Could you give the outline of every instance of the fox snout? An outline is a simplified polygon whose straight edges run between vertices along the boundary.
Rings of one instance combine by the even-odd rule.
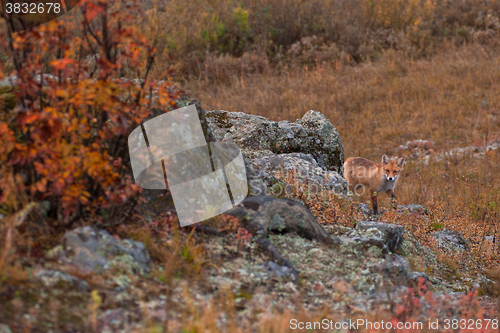
[[[393,176],[387,176],[386,174],[386,179],[389,181],[395,181],[397,178],[397,176],[391,177]]]

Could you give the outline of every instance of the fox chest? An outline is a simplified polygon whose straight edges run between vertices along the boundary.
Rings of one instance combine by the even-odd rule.
[[[391,190],[392,190],[395,188],[397,181],[397,179],[393,181],[390,181],[385,178],[385,175],[379,187],[378,187],[376,191],[379,192],[385,192]]]

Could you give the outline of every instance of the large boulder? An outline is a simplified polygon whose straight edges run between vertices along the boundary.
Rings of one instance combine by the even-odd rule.
[[[276,122],[260,116],[251,115],[239,112],[215,111],[206,111],[206,118],[210,129],[216,141],[234,143],[240,148],[245,160],[250,195],[270,195],[280,197],[294,198],[297,192],[292,187],[300,186],[299,192],[311,194],[316,194],[322,191],[332,191],[339,195],[344,195],[347,191],[347,182],[342,178],[343,171],[344,153],[341,139],[335,127],[319,112],[311,110],[294,123],[287,121]]]
[[[347,190],[347,184],[344,178],[335,171],[328,171],[320,167],[314,158],[310,154],[298,153],[288,153],[290,154],[269,155],[248,160],[246,164],[247,168],[247,175],[249,183],[249,193],[252,195],[270,195],[280,197],[293,197],[293,194],[302,191],[311,194],[316,194],[322,191],[332,191],[339,195],[345,194]],[[290,184],[294,180],[296,180],[294,184]]]
[[[87,226],[85,227],[80,227],[65,233],[61,241],[61,245],[57,246],[48,252],[46,258],[57,260],[60,264],[72,265],[85,272],[93,271],[98,272],[112,268],[118,268],[125,271],[143,273],[149,271],[150,255],[143,243],[127,239],[117,239],[106,231]]]
[[[320,241],[333,244],[339,242],[337,237],[329,235],[317,221],[311,212],[302,204],[292,200],[286,199],[279,199],[268,196],[254,196],[247,198],[232,209],[224,213],[238,218],[242,226],[256,237],[266,237],[268,232],[281,233],[295,233],[307,239]]]
[[[238,145],[246,159],[251,159],[273,154],[296,153],[310,154],[321,168],[343,174],[344,151],[341,137],[334,126],[319,112],[311,110],[294,123],[287,121],[276,122],[260,116],[246,114],[241,112],[211,111],[206,112],[208,124],[217,141],[224,142],[233,142]]]

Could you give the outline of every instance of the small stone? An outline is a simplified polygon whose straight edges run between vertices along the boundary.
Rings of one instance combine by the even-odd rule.
[[[466,251],[470,251],[470,249],[467,242],[460,232],[456,231],[453,231],[449,229],[444,229],[434,233],[433,236],[437,243],[438,247],[445,249],[454,253],[458,253]]]
[[[427,210],[421,205],[415,204],[410,204],[406,206],[401,206],[407,208],[409,211],[414,212],[414,211],[421,212],[425,214],[427,214]]]
[[[359,206],[360,211],[365,215],[367,216],[371,216],[373,213],[373,212],[366,203],[360,203]]]
[[[368,230],[373,228],[380,231],[384,242],[388,246],[389,251],[394,252],[398,250],[404,238],[403,236],[405,230],[403,226],[378,222],[365,221],[357,223],[356,229],[368,231]]]
[[[267,264],[267,271],[271,273],[273,275],[275,275],[280,278],[287,276],[290,272],[290,270],[289,268],[285,266],[281,266],[271,261],[270,260]]]
[[[42,282],[45,286],[49,288],[53,288],[61,285],[62,284],[66,284],[72,288],[78,288],[83,291],[87,292],[89,291],[89,287],[87,282],[76,277],[68,274],[63,273],[59,271],[51,270],[41,269],[35,272],[34,276]]]
[[[308,255],[315,257],[316,257],[316,258],[321,256],[322,252],[322,250],[318,248],[314,248],[308,251]]]
[[[409,283],[409,286],[415,288],[421,287],[424,291],[429,289],[430,282],[429,277],[426,273],[422,272],[412,272]]]

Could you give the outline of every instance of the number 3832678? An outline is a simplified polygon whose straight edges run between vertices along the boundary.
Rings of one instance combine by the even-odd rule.
[[[10,3],[5,4],[5,10],[7,14],[26,14],[30,13],[30,14],[53,13],[60,13],[62,9],[60,3],[52,3],[48,2],[44,3],[36,3],[20,2],[22,3],[16,2],[12,3],[8,2]]]

